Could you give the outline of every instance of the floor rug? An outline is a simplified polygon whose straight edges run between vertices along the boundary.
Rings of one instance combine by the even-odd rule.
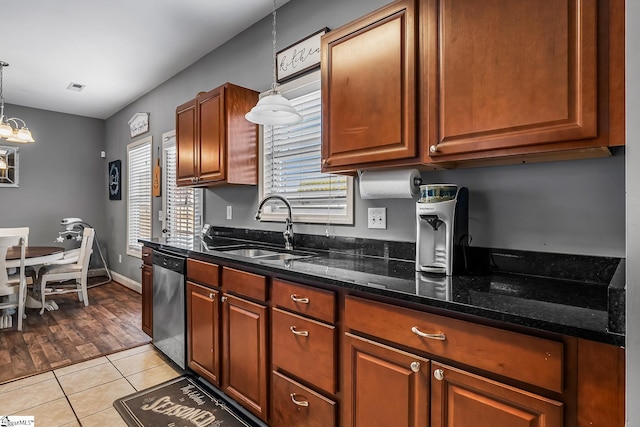
[[[161,426],[182,427],[250,427],[250,425],[234,412],[221,400],[215,397],[190,376],[182,376],[153,387],[114,401],[113,405],[129,427],[157,427]]]

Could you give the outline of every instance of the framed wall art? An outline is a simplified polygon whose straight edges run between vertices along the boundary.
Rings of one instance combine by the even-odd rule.
[[[133,138],[149,131],[149,119],[150,113],[146,112],[135,113],[128,122],[130,130],[130,134],[131,138]]]
[[[109,200],[121,200],[121,183],[122,179],[121,168],[121,160],[115,160],[109,163],[108,173],[109,191]]]
[[[319,67],[321,58],[320,43],[321,36],[330,30],[325,27],[290,46],[278,52],[276,56],[277,60],[277,64],[276,71],[278,84],[286,81]]]

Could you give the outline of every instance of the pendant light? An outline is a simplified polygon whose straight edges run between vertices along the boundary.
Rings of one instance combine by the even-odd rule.
[[[286,125],[295,124],[301,122],[303,118],[301,114],[293,107],[289,100],[282,96],[277,89],[276,66],[277,66],[276,45],[276,0],[273,0],[273,28],[272,32],[273,38],[273,82],[269,94],[261,98],[258,102],[244,117],[250,122],[262,125]]]
[[[25,143],[35,142],[31,133],[22,119],[16,117],[10,118],[5,117],[4,112],[3,81],[3,68],[10,65],[4,61],[0,61],[0,138],[5,138],[8,142]],[[21,122],[22,127],[19,126]]]

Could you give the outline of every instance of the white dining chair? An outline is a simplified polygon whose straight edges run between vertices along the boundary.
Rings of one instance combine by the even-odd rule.
[[[0,228],[0,237],[5,236],[11,236],[17,234],[26,236],[25,239],[25,246],[28,246],[29,227],[15,227],[13,228]],[[27,285],[29,286],[35,284],[37,277],[37,273],[33,266],[27,266],[25,270],[25,274],[27,279]],[[10,276],[10,281],[12,278],[17,281],[17,275]]]
[[[87,282],[88,270],[95,232],[93,228],[84,228],[83,235],[78,257],[76,261],[72,263],[68,263],[63,258],[60,263],[56,262],[43,266],[38,275],[36,288],[39,288],[42,305],[40,312],[41,316],[46,308],[45,297],[52,295],[71,293],[76,292],[80,301],[83,301],[85,306],[89,305],[87,289]],[[75,280],[72,284],[64,283],[71,280]],[[47,286],[52,287],[47,290]]]
[[[25,272],[25,265],[26,243],[28,232],[28,228],[18,228],[11,231],[4,229],[0,229],[0,297],[5,297],[6,301],[0,302],[0,309],[4,310],[0,318],[0,329],[13,327],[12,316],[8,310],[17,309],[17,330],[22,332],[22,325],[25,312],[26,288],[27,284]],[[20,247],[20,261],[17,273],[13,275],[8,274],[6,263],[6,256],[9,247]]]

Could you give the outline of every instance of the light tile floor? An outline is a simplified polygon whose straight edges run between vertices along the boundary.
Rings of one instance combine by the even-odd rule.
[[[183,373],[171,364],[151,345],[146,345],[79,363],[34,376],[0,385],[0,415],[12,415],[35,416],[35,426],[60,427],[126,426],[113,406],[114,400],[179,376]]]

